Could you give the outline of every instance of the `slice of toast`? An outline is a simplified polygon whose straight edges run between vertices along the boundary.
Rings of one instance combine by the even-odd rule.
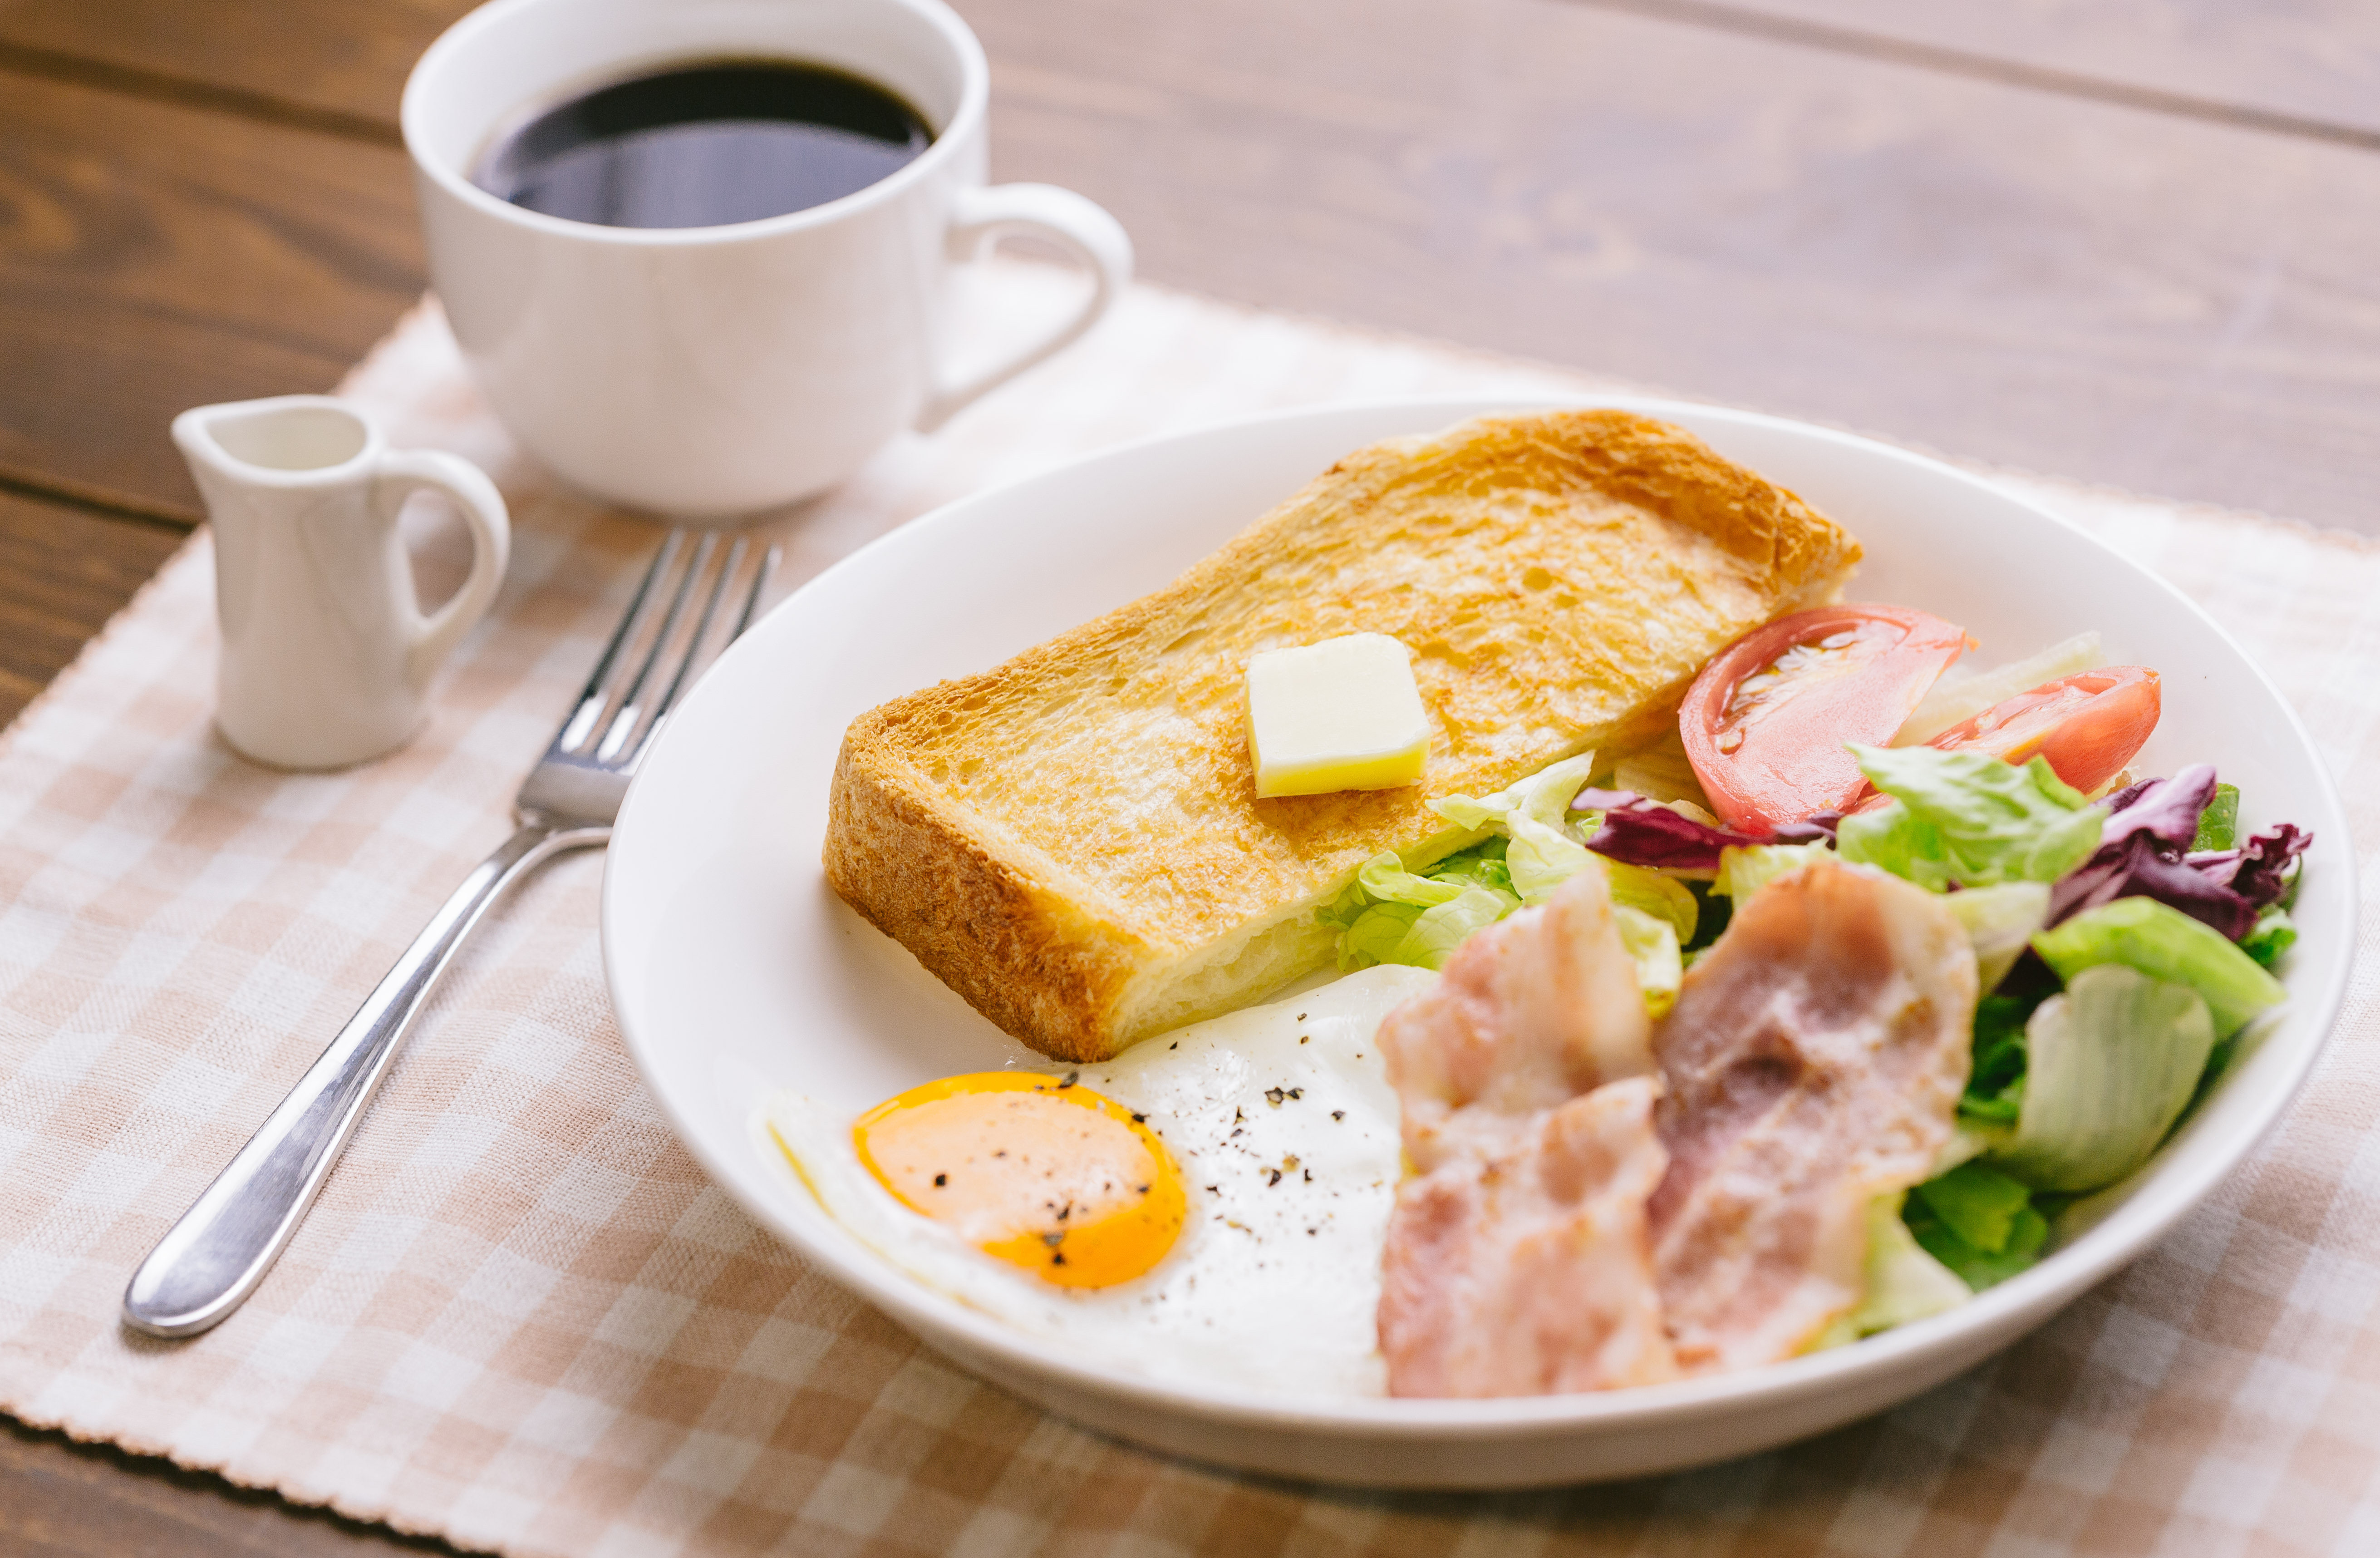
[[[1861,554],[1843,529],[1677,428],[1615,410],[1581,410],[1479,420],[1354,453],[1166,588],[976,676],[942,683],[863,713],[847,730],[833,782],[823,864],[836,892],[999,1026],[1050,1056],[1095,1062],[1151,1033],[1232,1009],[1328,961],[1335,943],[1315,915],[1379,850],[1413,851],[1445,834],[1427,797],[1488,793],[1582,749],[1624,750],[1657,739],[1704,661],[1768,618],[1832,599]],[[1253,653],[1359,631],[1390,634],[1406,644],[1434,732],[1423,783],[1403,789],[1257,799],[1245,726],[1244,665]]]

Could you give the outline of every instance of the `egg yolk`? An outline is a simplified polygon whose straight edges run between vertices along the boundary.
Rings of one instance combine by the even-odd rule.
[[[1184,1225],[1185,1198],[1178,1167],[1161,1141],[1131,1111],[1066,1077],[1001,1071],[946,1077],[898,1095],[861,1115],[853,1130],[859,1161],[904,1204],[951,1227],[968,1242],[1061,1286],[1104,1287],[1137,1277],[1169,1251]]]

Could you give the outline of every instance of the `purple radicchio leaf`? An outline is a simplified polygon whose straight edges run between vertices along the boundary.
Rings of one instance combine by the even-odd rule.
[[[2239,852],[2216,852],[2239,856],[2227,873],[2227,885],[2258,910],[2277,902],[2288,887],[2289,863],[2304,852],[2313,840],[2311,833],[2287,822],[2252,837]]]
[[[2231,888],[2244,857],[2240,848],[2227,850],[2192,852],[2184,857],[2184,863],[2199,870],[2218,885]]]
[[[2137,782],[2106,797],[2098,803],[2112,814],[2127,809],[2152,786],[2163,783],[2161,779],[2152,779]]]
[[[1844,814],[1838,810],[1825,809],[1800,821],[1780,825],[1768,842],[1782,845],[1794,845],[1823,841],[1832,846],[1838,842],[1838,829]]]
[[[2118,793],[2102,834],[2102,847],[2119,844],[2136,834],[2146,834],[2177,850],[2186,849],[2195,836],[2200,817],[2216,792],[2216,773],[2212,765],[2196,763],[2168,779],[2149,781]]]
[[[2294,826],[2259,836],[2242,850],[2182,853],[2195,835],[2198,819],[2216,791],[2216,772],[2201,763],[2165,780],[2152,780],[2130,787],[2112,797],[2099,850],[2054,886],[2048,923],[2056,925],[2075,914],[2126,896],[2146,896],[2167,904],[2238,941],[2253,928],[2259,908],[2279,895],[2288,860],[2304,847]]]
[[[1601,825],[1585,846],[1593,852],[1633,866],[1675,870],[1716,870],[1723,847],[1752,846],[1764,841],[1694,821],[1633,792],[1583,789],[1572,803],[1573,809],[1603,811]]]
[[[2245,897],[2180,858],[2153,833],[2143,830],[2103,846],[2085,862],[2054,884],[2047,923],[2054,926],[2081,912],[2126,896],[2148,896],[2192,917],[2236,942],[2254,926],[2256,908]]]

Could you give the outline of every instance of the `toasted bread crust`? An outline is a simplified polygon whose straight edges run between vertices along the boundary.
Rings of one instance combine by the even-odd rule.
[[[1330,898],[1373,853],[1412,849],[1445,828],[1424,801],[1451,793],[1483,794],[1588,747],[1618,751],[1653,740],[1704,660],[1755,625],[1831,596],[1859,554],[1842,529],[1678,429],[1619,411],[1572,411],[1487,420],[1356,452],[1165,588],[977,676],[945,682],[868,711],[848,727],[832,787],[824,864],[834,890],[994,1022],[1050,1055],[1095,1061],[1153,1031],[1262,994],[1214,971],[1234,947]],[[1257,800],[1246,750],[1242,672],[1249,653],[1362,630],[1390,633],[1407,644],[1435,732],[1424,783],[1405,789]],[[1258,956],[1244,976],[1277,983],[1284,970]]]

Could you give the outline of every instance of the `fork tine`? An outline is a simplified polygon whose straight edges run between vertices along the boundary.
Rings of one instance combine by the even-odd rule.
[[[652,706],[652,720],[657,723],[672,708],[683,691],[708,637],[720,604],[735,575],[740,571],[748,549],[748,540],[737,537],[708,593],[699,615],[665,689]]]
[[[633,678],[619,698],[617,707],[596,741],[593,755],[598,762],[612,762],[638,726],[644,712],[640,700],[676,630],[688,602],[717,548],[717,533],[709,531],[700,538],[694,554],[671,595],[668,607]]]
[[[607,686],[615,665],[645,615],[645,607],[657,581],[666,576],[688,533],[680,526],[668,533],[644,575],[591,674],[572,713],[552,743],[552,751],[567,752],[578,749],[589,738],[593,724],[609,701]]]
[[[782,552],[780,546],[771,545],[763,554],[736,620],[725,641],[730,644],[748,627],[754,616],[759,600],[774,569],[781,561]]]
[[[715,585],[700,623],[689,639],[666,694],[654,707],[650,720],[638,740],[625,766],[635,766],[683,691],[692,683],[715,610],[742,566],[747,544],[740,537]],[[771,544],[761,556],[733,622],[721,641],[717,652],[721,652],[746,630],[755,615],[758,602],[781,558],[781,549]]]

